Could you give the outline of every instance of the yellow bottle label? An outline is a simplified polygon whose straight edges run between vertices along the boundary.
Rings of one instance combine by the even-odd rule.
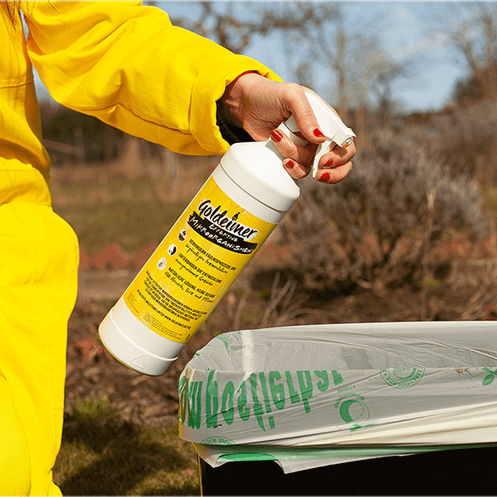
[[[125,301],[131,312],[149,328],[158,334],[178,343],[186,343],[198,329],[269,235],[276,225],[260,219],[241,207],[223,192],[211,177],[186,209],[124,294]]]

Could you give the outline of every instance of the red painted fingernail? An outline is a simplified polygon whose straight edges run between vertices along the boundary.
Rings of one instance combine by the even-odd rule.
[[[272,132],[271,130],[271,138],[276,142],[280,142],[283,138],[283,134],[281,131],[277,130],[273,130]]]
[[[295,167],[295,163],[291,160],[289,160],[286,164],[287,168],[291,169]]]
[[[314,136],[319,137],[325,137],[325,135],[317,128],[316,127],[313,131]]]
[[[327,162],[326,162],[323,167],[324,168],[333,168],[333,164],[334,162],[335,161],[331,160]]]
[[[331,177],[332,176],[328,173],[323,173],[319,179],[320,182],[327,182]]]

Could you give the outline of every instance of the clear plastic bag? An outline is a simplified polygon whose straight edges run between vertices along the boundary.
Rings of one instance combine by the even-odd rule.
[[[371,323],[300,326],[238,331],[222,334],[201,349],[184,369],[179,382],[180,406],[180,437],[195,444],[200,455],[212,465],[228,460],[232,454],[266,454],[268,458],[284,461],[295,470],[317,459],[321,465],[328,455],[332,462],[447,447],[464,444],[497,443],[497,323],[489,321],[465,322],[427,322]]]

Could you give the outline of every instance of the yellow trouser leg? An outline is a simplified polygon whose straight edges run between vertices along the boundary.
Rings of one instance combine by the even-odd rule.
[[[29,451],[25,433],[14,406],[10,389],[8,383],[0,370],[0,431],[1,435],[0,466],[0,495],[4,496],[9,495],[29,495],[31,484],[31,472]]]
[[[25,443],[21,441],[17,450],[19,458],[24,461],[25,469],[15,474],[0,465],[0,495],[3,481],[11,479],[11,484],[26,488],[25,475],[30,474],[31,495],[61,494],[52,481],[52,470],[60,445],[62,431],[67,330],[67,321],[73,308],[76,296],[78,258],[76,237],[71,228],[48,207],[29,203],[14,202],[0,205],[0,369],[3,373],[0,399],[3,405],[1,434],[9,432],[10,440],[24,433]],[[0,461],[5,460],[5,445],[0,443]],[[29,466],[26,461],[26,443],[29,455]],[[9,391],[11,408],[7,407]]]

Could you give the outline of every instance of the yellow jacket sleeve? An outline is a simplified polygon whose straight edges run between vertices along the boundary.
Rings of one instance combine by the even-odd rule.
[[[186,30],[172,25],[166,13],[158,8],[141,6],[141,2],[52,2],[31,2],[25,14],[29,30],[27,48],[28,54],[40,77],[55,100],[67,107],[97,117],[106,123],[133,135],[165,146],[178,153],[196,155],[222,154],[230,147],[222,137],[216,122],[216,102],[223,94],[226,86],[240,74],[247,71],[256,71],[266,77],[281,81],[276,75],[263,65],[248,57],[234,54],[213,42]]]

